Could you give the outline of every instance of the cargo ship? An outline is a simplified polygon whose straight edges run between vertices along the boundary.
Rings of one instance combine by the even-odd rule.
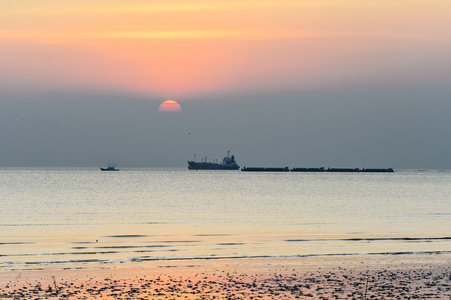
[[[291,172],[324,172],[328,171],[323,167],[319,167],[321,168],[295,168],[291,169]]]
[[[393,168],[379,169],[368,169],[362,168],[364,169],[354,168],[327,168],[322,167],[318,168],[295,168],[289,169],[288,167],[280,168],[253,167],[245,167],[240,170],[246,172],[323,172],[340,173],[344,173],[348,172],[357,173],[363,172],[372,173],[392,173],[394,172]]]
[[[288,167],[249,167],[245,167],[241,169],[241,171],[246,172],[288,172],[290,171]]]
[[[195,161],[196,159],[194,155],[194,161],[188,161],[188,169],[191,170],[237,170],[240,168],[235,159],[234,155],[230,156],[230,151],[227,151],[227,157],[223,157],[222,163],[214,162],[207,162],[207,157],[203,158],[201,162],[197,162]]]
[[[393,168],[379,169],[367,169],[363,168],[363,169],[359,171],[361,172],[365,172],[378,173],[393,173],[394,171],[394,169]]]
[[[346,172],[350,172],[354,173],[357,172],[378,173],[393,173],[395,169],[391,168],[379,169],[372,168],[364,169],[366,168],[361,169],[357,168],[328,168],[326,169],[323,167],[319,168],[295,168],[291,169],[291,172],[337,172],[341,173]]]

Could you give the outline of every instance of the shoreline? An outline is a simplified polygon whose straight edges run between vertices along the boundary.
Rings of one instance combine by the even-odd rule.
[[[358,257],[286,258],[232,259],[219,262],[215,261],[215,266],[208,262],[192,261],[183,263],[167,262],[164,266],[159,262],[151,262],[143,264],[125,264],[115,267],[57,269],[49,268],[42,270],[1,272],[0,277],[0,299],[156,299],[319,299],[364,299],[366,293],[366,299],[451,299],[451,255],[435,255],[401,256],[394,257]]]

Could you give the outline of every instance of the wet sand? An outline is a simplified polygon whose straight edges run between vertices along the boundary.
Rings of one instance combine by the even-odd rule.
[[[225,260],[216,264],[192,265],[193,262],[170,264],[163,266],[153,263],[137,267],[129,266],[111,268],[54,270],[50,269],[20,272],[3,272],[0,276],[0,299],[228,299],[447,299],[451,299],[451,266],[449,259],[441,257],[440,261],[422,257],[411,257],[407,260],[389,261],[376,258],[364,260],[344,257],[339,259],[330,257],[318,259],[292,258],[238,260]]]

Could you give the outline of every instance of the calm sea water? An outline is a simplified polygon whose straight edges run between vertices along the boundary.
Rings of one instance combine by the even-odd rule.
[[[237,171],[189,171],[185,169],[125,169],[118,172],[101,172],[97,169],[5,169],[0,169],[0,270],[19,270],[49,268],[95,268],[119,263],[136,264],[147,261],[178,261],[252,257],[295,257],[347,255],[366,256],[371,255],[428,254],[438,256],[451,254],[451,171],[428,170],[424,171],[402,170],[387,174],[305,173],[248,173]]]

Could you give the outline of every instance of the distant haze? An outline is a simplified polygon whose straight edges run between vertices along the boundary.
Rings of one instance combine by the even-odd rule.
[[[5,1],[0,16],[0,167],[31,166],[77,166],[96,167],[111,164],[120,167],[185,167],[191,158],[221,159],[229,149],[241,166],[399,168],[451,168],[451,32],[451,1],[358,1],[336,0],[312,1],[200,1],[187,4],[180,1],[65,1],[43,0],[24,5],[23,1]],[[167,100],[177,100],[182,111],[175,114],[158,112],[160,104]]]
[[[230,149],[241,166],[341,167],[447,168],[451,168],[451,140],[449,136],[451,103],[446,93],[436,90],[433,99],[429,93],[412,86],[411,89],[398,89],[288,93],[284,92],[257,94],[210,95],[204,99],[190,99],[180,100],[183,112],[174,114],[157,112],[160,102],[155,99],[145,99],[131,95],[67,94],[51,95],[45,94],[29,97],[7,96],[1,104],[0,116],[1,166],[102,166],[110,163],[123,167],[184,167],[195,153],[198,160],[205,156],[210,160],[223,157]]]

